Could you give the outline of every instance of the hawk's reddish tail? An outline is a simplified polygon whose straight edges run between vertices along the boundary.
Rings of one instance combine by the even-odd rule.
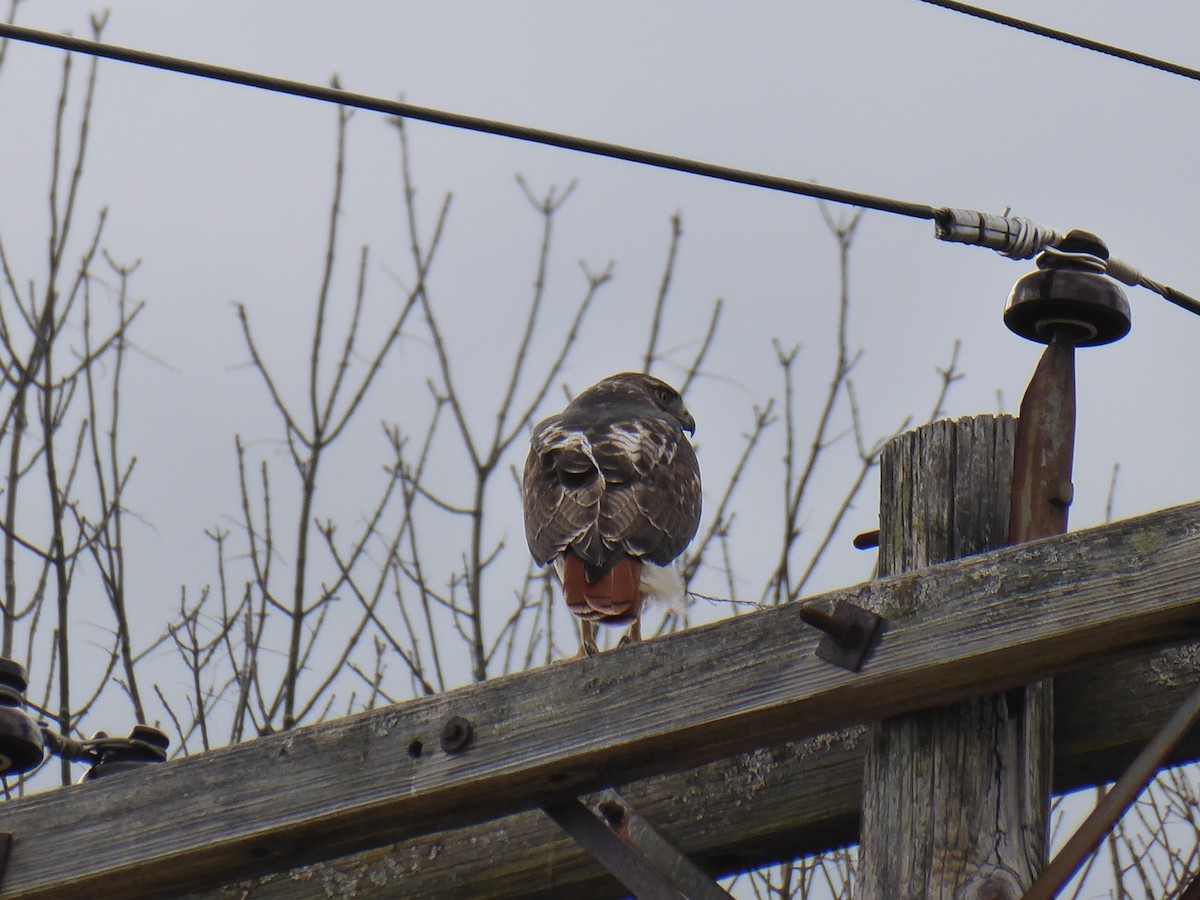
[[[613,625],[623,625],[636,621],[640,614],[642,601],[640,588],[642,561],[629,557],[623,558],[596,582],[587,581],[584,560],[570,552],[566,552],[563,573],[563,586],[568,608],[581,619]]]

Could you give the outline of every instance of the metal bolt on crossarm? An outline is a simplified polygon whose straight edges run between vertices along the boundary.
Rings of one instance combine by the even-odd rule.
[[[442,749],[446,752],[452,754],[461,752],[467,748],[473,737],[473,729],[469,720],[461,716],[450,716],[443,725],[440,741]]]

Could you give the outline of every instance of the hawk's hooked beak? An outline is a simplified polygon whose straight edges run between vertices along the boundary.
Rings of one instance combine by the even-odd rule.
[[[695,429],[695,421],[691,414],[685,409],[684,409],[679,417],[680,422],[683,430],[687,432],[691,435],[694,435]]]

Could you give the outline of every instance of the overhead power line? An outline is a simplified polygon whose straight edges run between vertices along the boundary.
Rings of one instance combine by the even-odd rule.
[[[595,140],[346,91],[337,87],[326,87],[69,36],[51,33],[0,22],[0,39],[12,39],[173,72],[458,128],[716,179],[933,221],[937,239],[991,248],[1014,259],[1025,259],[1062,240],[1061,234],[1021,217],[992,215],[970,210],[938,207],[776,176]],[[1142,275],[1135,267],[1112,258],[1107,263],[1109,275],[1127,284],[1145,287],[1200,316],[1200,301]]]
[[[1181,65],[1056,29],[952,0],[918,0],[925,3],[1003,25],[1032,34],[1066,43],[1165,72],[1200,81],[1200,70]]]
[[[0,23],[0,36],[169,71],[413,119],[677,171],[923,219],[934,219],[934,209],[927,205],[825,186],[810,182],[753,172],[556,132],[430,108],[392,100],[210,64]]]

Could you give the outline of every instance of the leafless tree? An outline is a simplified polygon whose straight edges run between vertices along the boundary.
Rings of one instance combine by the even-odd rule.
[[[572,651],[574,630],[549,573],[533,566],[511,527],[526,439],[534,422],[580,386],[566,382],[594,309],[616,277],[613,262],[581,266],[577,282],[565,286],[554,274],[560,214],[574,200],[574,184],[537,188],[519,177],[514,198],[538,224],[539,238],[527,253],[532,277],[512,334],[497,336],[486,373],[465,358],[453,305],[432,276],[455,218],[449,193],[428,207],[419,202],[416,153],[404,121],[393,121],[404,227],[403,271],[380,279],[374,250],[346,247],[339,225],[345,211],[352,113],[337,111],[331,199],[306,341],[297,351],[304,378],[287,378],[288,363],[259,339],[272,325],[243,303],[232,324],[274,423],[272,436],[229,434],[229,467],[241,504],[196,542],[213,560],[210,579],[184,587],[158,638],[139,644],[131,632],[125,585],[131,568],[126,498],[136,461],[121,441],[122,381],[140,306],[132,297],[138,265],[104,249],[105,210],[92,215],[79,209],[98,68],[66,55],[56,111],[45,270],[8,257],[0,226],[0,457],[4,461],[0,651],[30,669],[32,701],[63,736],[84,737],[99,699],[119,698],[133,719],[170,729],[177,754],[191,753],[552,662]],[[778,395],[742,410],[743,439],[726,470],[706,469],[708,518],[680,565],[690,592],[684,607],[665,611],[649,632],[660,636],[708,618],[801,598],[875,469],[884,442],[913,421],[903,413],[881,427],[864,421],[854,375],[862,355],[850,331],[852,251],[862,212],[837,217],[822,205],[839,272],[831,369],[802,353],[793,334],[762,336],[777,365]],[[1087,877],[1111,879],[1115,897],[1177,892],[1197,865],[1198,799],[1192,769],[1169,770],[1114,831]],[[631,351],[628,366],[661,373],[691,396],[722,374],[710,361],[722,338],[723,299],[714,298],[700,319],[673,317],[672,291],[685,238],[682,213],[668,217],[661,279],[644,297],[643,342]],[[733,878],[739,895],[768,898],[851,897],[853,848]],[[751,564],[734,552],[748,511],[746,480],[751,472],[776,478],[778,542]],[[368,502],[350,515],[334,501],[348,468],[373,476]],[[836,503],[815,498],[814,486],[839,458],[853,460]],[[931,420],[943,415],[947,393],[962,376],[955,343],[931,407]],[[815,419],[806,420],[796,395],[799,383],[823,385]],[[368,418],[384,390],[403,394],[381,423]],[[99,624],[105,640],[81,642],[75,626],[82,619]],[[106,599],[102,613],[81,603],[85,585]],[[12,793],[40,786],[36,777],[8,785]],[[400,358],[403,343],[424,351]],[[56,781],[71,778],[62,761]],[[353,441],[355,459],[339,451]]]
[[[73,734],[116,672],[139,722],[144,716],[125,608],[122,493],[134,466],[119,445],[120,384],[128,331],[141,308],[128,298],[128,282],[137,265],[121,265],[99,252],[107,214],[102,209],[84,235],[78,201],[87,152],[97,70],[95,59],[88,64],[80,86],[74,72],[75,57],[64,57],[52,142],[46,269],[39,275],[21,271],[9,257],[0,234],[0,270],[4,279],[0,302],[0,364],[4,371],[0,448],[6,462],[2,528],[4,582],[0,654],[21,661],[42,686],[30,692],[64,735]],[[79,617],[73,601],[79,585],[99,582],[113,615],[111,646],[86,648],[73,638],[72,624]],[[99,38],[106,19],[94,16],[91,30]],[[73,90],[83,92],[75,113],[68,112]],[[72,675],[86,673],[83,690],[73,689]],[[59,766],[62,782],[70,780],[66,761]]]

